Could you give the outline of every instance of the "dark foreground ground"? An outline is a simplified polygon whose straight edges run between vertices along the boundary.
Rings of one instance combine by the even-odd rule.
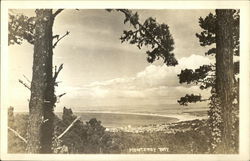
[[[206,120],[191,120],[193,121],[188,121],[173,123],[167,123],[167,124],[144,126],[144,129],[149,129],[142,131],[136,131],[118,130],[114,132],[108,131],[101,124],[97,125],[95,122],[95,127],[91,127],[90,122],[86,123],[85,131],[81,132],[77,124],[62,138],[62,143],[58,146],[67,147],[65,151],[61,151],[60,153],[116,153],[136,153],[134,154],[143,153],[151,153],[180,154],[199,153],[203,154],[208,152],[209,142],[205,126]],[[14,153],[24,153],[26,145],[23,141],[18,138],[9,131],[9,152]],[[15,116],[15,124],[16,124],[13,128],[17,131],[23,136],[26,137],[27,121],[27,114],[19,114]],[[67,127],[67,125],[60,125],[62,129],[61,131]],[[62,119],[60,123],[58,124],[62,124]],[[158,131],[157,129],[162,129]]]
[[[85,122],[78,120],[74,125],[59,141],[55,140],[53,143],[53,147],[54,153],[59,153],[84,154],[88,153],[96,154],[100,153],[111,154],[204,154],[211,153],[209,130],[206,119],[200,120],[195,120],[176,122],[170,122],[158,124],[154,124],[136,127],[129,127],[124,129],[118,128],[111,130],[103,126],[101,122],[93,118]],[[16,114],[14,117],[9,115],[9,126],[18,132],[22,136],[27,139],[27,126],[28,114]],[[56,117],[55,124],[55,137],[60,135],[71,123],[76,117],[71,110],[65,109],[62,117]],[[25,153],[26,143],[9,131],[8,136],[8,149],[9,153]]]

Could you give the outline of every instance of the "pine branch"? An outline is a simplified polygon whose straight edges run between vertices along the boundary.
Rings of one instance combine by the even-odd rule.
[[[54,84],[56,80],[56,79],[58,76],[58,75],[63,68],[63,64],[61,64],[58,69],[57,71],[57,66],[55,66],[55,73],[53,78]]]
[[[31,82],[24,74],[23,76],[30,84]]]
[[[147,57],[148,55],[147,60],[149,63],[153,63],[156,59],[162,58],[167,66],[174,66],[178,64],[178,62],[172,52],[174,48],[174,41],[171,34],[170,33],[168,25],[164,24],[160,24],[156,22],[156,20],[150,17],[151,18],[146,19],[144,23],[139,22],[139,17],[136,11],[134,14],[131,10],[127,9],[116,9],[117,12],[122,12],[125,16],[124,23],[129,22],[135,28],[132,30],[124,30],[122,35],[120,39],[122,43],[125,41],[129,42],[131,44],[136,44],[139,49],[143,46],[150,47],[150,48],[147,52],[146,50]],[[109,12],[114,10],[112,9],[106,9]],[[135,29],[137,31],[132,31]]]
[[[31,90],[30,86],[25,83],[21,80],[19,78],[19,82],[23,85],[25,86],[23,87],[25,87],[30,90]]]
[[[61,102],[60,101],[60,98],[66,94],[67,93],[63,93],[57,96],[57,103]]]
[[[66,36],[69,35],[70,32],[68,31],[54,43],[53,48],[55,48],[58,42]]]
[[[146,33],[150,36],[151,40],[155,42],[158,46],[164,50],[168,50],[156,40],[155,40],[153,35],[155,35],[148,30],[138,21],[139,22],[137,22],[140,27],[146,32],[148,32]],[[128,11],[125,9],[118,9],[118,11],[119,11],[125,14],[125,15],[129,15]]]
[[[66,129],[63,133],[59,135],[56,139],[59,139],[63,137],[70,129],[74,124],[76,121],[80,119],[80,116],[78,116]]]
[[[56,38],[58,40],[59,39],[59,35],[55,35],[52,37],[53,39]]]
[[[53,15],[54,18],[65,9],[58,9]]]
[[[67,93],[64,93],[57,96],[60,98],[66,94]]]
[[[186,106],[189,104],[187,103],[192,103],[201,102],[209,100],[210,99],[202,99],[201,95],[187,94],[183,97],[182,97],[178,100],[176,101],[181,105]]]
[[[9,127],[8,126],[8,130],[10,130],[12,132],[19,138],[26,143],[27,143],[27,140],[23,137],[16,131],[13,129]]]

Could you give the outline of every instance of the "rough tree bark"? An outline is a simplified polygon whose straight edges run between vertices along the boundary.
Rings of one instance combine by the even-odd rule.
[[[216,12],[217,20],[216,47],[216,91],[218,95],[220,102],[222,113],[222,120],[223,124],[222,135],[222,142],[221,146],[223,153],[231,153],[231,149],[232,131],[232,116],[233,88],[234,71],[233,64],[233,39],[232,35],[233,15],[233,11],[229,9],[218,9]]]
[[[28,138],[28,142],[27,149],[28,153],[50,153],[51,151],[52,138],[53,128],[53,123],[54,115],[53,110],[55,101],[53,76],[52,65],[53,59],[53,39],[52,30],[54,19],[51,9],[37,9],[36,12],[35,38],[34,46],[33,65],[33,69],[31,87],[31,93],[29,105],[29,117]]]

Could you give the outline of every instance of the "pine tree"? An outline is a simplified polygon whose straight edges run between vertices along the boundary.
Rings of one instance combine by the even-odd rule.
[[[230,147],[237,151],[238,147],[237,146],[238,125],[239,91],[239,79],[237,79],[237,75],[239,72],[239,61],[233,62],[233,55],[230,56],[230,61],[225,63],[228,68],[222,67],[223,62],[229,59],[222,60],[221,58],[225,56],[225,53],[221,56],[218,57],[218,52],[222,53],[222,48],[231,51],[229,52],[235,56],[239,56],[239,11],[233,10],[228,10],[232,15],[227,15],[227,18],[231,16],[230,20],[228,20],[226,27],[225,24],[221,25],[221,19],[218,19],[218,15],[210,14],[204,18],[200,18],[199,21],[200,27],[204,30],[199,34],[195,34],[199,39],[201,46],[212,46],[212,48],[207,51],[205,55],[216,55],[216,64],[203,65],[199,68],[195,70],[188,69],[182,70],[180,74],[178,75],[180,83],[185,83],[189,84],[192,83],[199,84],[201,90],[211,88],[211,94],[209,106],[210,110],[208,111],[209,119],[208,121],[211,132],[211,139],[212,151],[218,146],[225,134],[223,131],[227,131],[224,126],[225,121],[231,123],[231,128],[233,128],[233,132],[229,132],[234,135],[230,142],[232,143]],[[190,103],[209,100],[208,99],[204,99],[199,95],[193,95],[187,95],[179,100],[177,101],[182,105],[186,105]],[[225,113],[222,107],[224,103],[220,102],[226,100],[223,94],[230,91],[230,99],[227,100],[231,102],[230,108],[231,107],[233,108],[228,110],[231,111],[233,115],[228,118],[225,117]],[[222,47],[221,42],[218,41],[219,37],[222,37],[226,35],[227,39],[222,41],[230,41],[230,45],[226,47]],[[231,78],[227,80],[232,83],[230,83],[230,88],[226,88],[222,93],[221,89],[227,82],[223,79],[228,78],[228,74]],[[231,31],[229,36],[221,32],[224,28]],[[217,152],[228,153],[226,152],[231,151],[227,149],[221,150],[217,148]],[[218,74],[222,72],[221,71],[226,72],[224,76]],[[230,128],[227,130],[232,131]],[[230,71],[229,73],[225,70]],[[216,47],[213,45],[216,44]]]
[[[31,86],[24,84],[31,91],[31,95],[29,105],[28,141],[27,150],[28,153],[52,153],[51,147],[52,143],[53,125],[54,115],[53,111],[57,99],[54,92],[54,88],[58,74],[62,68],[62,65],[55,71],[53,76],[53,49],[56,44],[53,44],[53,38],[54,38],[52,30],[55,17],[63,10],[61,8],[54,13],[52,13],[52,9],[36,9],[36,17],[29,17],[22,15],[17,16],[13,15],[9,15],[9,38],[8,43],[9,45],[16,44],[21,44],[23,40],[26,40],[34,46],[33,65],[32,72],[33,70],[32,77]]]
[[[233,57],[233,35],[232,37],[233,29],[233,15],[234,11],[227,9],[228,10],[217,9],[216,12],[217,19],[216,28],[216,85],[215,87],[219,102],[219,106],[221,107],[222,127],[222,151],[226,153],[232,153],[233,151],[232,144],[233,146],[232,140],[232,136],[233,119],[232,115],[233,107],[233,82],[234,78]]]

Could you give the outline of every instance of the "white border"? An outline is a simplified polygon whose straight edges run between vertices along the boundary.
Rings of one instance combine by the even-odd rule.
[[[249,21],[250,16],[249,7],[249,1],[174,1],[100,1],[3,1],[1,4],[1,47],[1,119],[1,159],[4,160],[79,160],[147,160],[199,160],[214,160],[218,161],[223,160],[250,160],[249,152],[250,154],[249,143],[250,145],[249,136],[250,136],[249,129],[249,117],[250,112],[249,104],[250,76],[249,63],[250,59],[249,54],[250,54],[249,45],[250,44],[249,37],[250,34],[249,29],[250,28]],[[64,8],[95,9],[114,8],[159,9],[205,9],[228,8],[236,8],[240,9],[240,50],[241,54],[240,59],[240,115],[240,153],[237,155],[223,155],[201,154],[197,155],[175,154],[149,154],[145,155],[137,154],[134,155],[130,154],[121,154],[117,155],[101,154],[96,155],[88,154],[82,154],[78,155],[74,154],[69,155],[57,154],[50,155],[46,154],[7,154],[7,118],[8,96],[8,88],[7,90],[8,76],[7,70],[8,68],[8,45],[7,41],[8,25],[8,8],[23,8],[27,9],[40,8]]]

